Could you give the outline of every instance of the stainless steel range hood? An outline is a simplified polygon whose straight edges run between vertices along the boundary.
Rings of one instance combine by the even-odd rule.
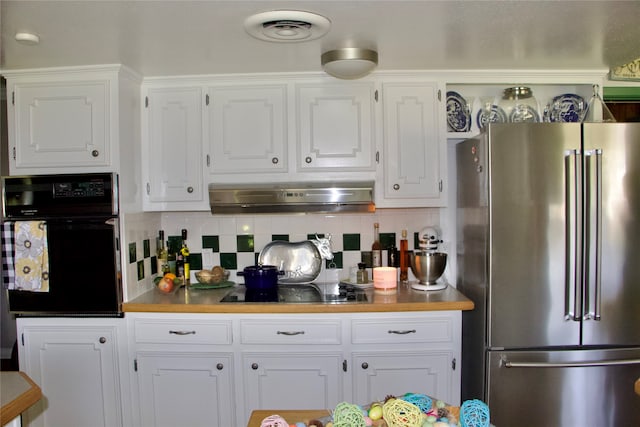
[[[375,212],[375,205],[373,200],[374,188],[374,181],[361,182],[338,182],[258,184],[209,184],[209,197],[212,214],[270,213],[300,213],[323,212],[331,213],[344,212]]]

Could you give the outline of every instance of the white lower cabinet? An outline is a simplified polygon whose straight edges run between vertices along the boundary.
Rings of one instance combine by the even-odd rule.
[[[252,411],[258,409],[331,409],[343,401],[365,405],[391,394],[397,395],[409,392],[424,393],[455,405],[460,404],[460,373],[461,315],[459,311],[377,313],[275,314],[187,314],[131,313],[127,315],[130,347],[134,416],[134,425],[143,427],[180,425],[225,427],[246,425]]]
[[[50,426],[96,426],[113,427],[127,425],[123,403],[128,395],[126,372],[120,365],[126,362],[126,345],[124,319],[32,318],[17,318],[17,328],[19,340],[19,367],[41,387],[43,396],[41,400],[23,414],[23,425],[43,427]]]

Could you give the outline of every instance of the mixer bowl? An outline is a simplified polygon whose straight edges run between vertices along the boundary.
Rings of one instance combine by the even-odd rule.
[[[412,254],[411,259],[411,269],[414,275],[419,281],[422,284],[430,285],[435,284],[437,280],[441,277],[445,270],[447,258],[447,254],[440,252],[419,252],[419,251]]]

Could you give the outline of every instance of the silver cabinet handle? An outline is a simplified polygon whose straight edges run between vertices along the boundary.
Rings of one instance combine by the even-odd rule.
[[[367,362],[363,362],[361,365],[362,369],[366,369],[364,370],[368,369],[368,364]]]
[[[279,159],[277,157],[273,157],[272,160],[271,160],[274,165],[279,163]]]
[[[253,370],[257,370],[259,367],[260,366],[256,363],[252,363],[251,367]]]
[[[308,155],[305,159],[305,161],[308,165],[309,164],[312,162],[312,158],[309,156]]]
[[[216,366],[217,370],[223,370],[224,366],[222,363],[218,363]]]
[[[102,344],[106,343],[107,339],[104,337],[100,337],[99,340],[100,343]]]
[[[195,330],[189,331],[183,331],[171,330],[170,329],[169,334],[172,334],[181,336],[188,335],[195,335],[196,333],[196,331]]]
[[[393,187],[394,190],[399,190],[400,188],[399,184],[394,184]]]
[[[597,361],[574,362],[556,363],[532,362],[511,362],[503,358],[501,365],[506,368],[555,368],[578,367],[612,366],[617,365],[631,365],[640,363],[640,359],[616,360],[595,362]]]
[[[194,189],[192,186],[188,186],[190,187],[187,187],[187,192],[189,193],[193,193]]]
[[[405,335],[418,332],[414,329],[410,330],[388,330],[388,333],[391,334]]]
[[[292,336],[298,335],[302,335],[306,332],[302,331],[277,331],[278,336],[279,335]]]
[[[92,156],[94,157],[98,157],[99,155],[99,151],[97,150],[93,150],[91,153]]]

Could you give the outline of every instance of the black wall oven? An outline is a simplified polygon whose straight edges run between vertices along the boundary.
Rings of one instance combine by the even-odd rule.
[[[122,293],[119,232],[118,178],[116,174],[106,173],[2,177],[2,209],[4,222],[29,221],[40,220],[46,222],[49,260],[49,292],[39,292],[8,289],[9,311],[22,316],[70,316],[121,317]]]

